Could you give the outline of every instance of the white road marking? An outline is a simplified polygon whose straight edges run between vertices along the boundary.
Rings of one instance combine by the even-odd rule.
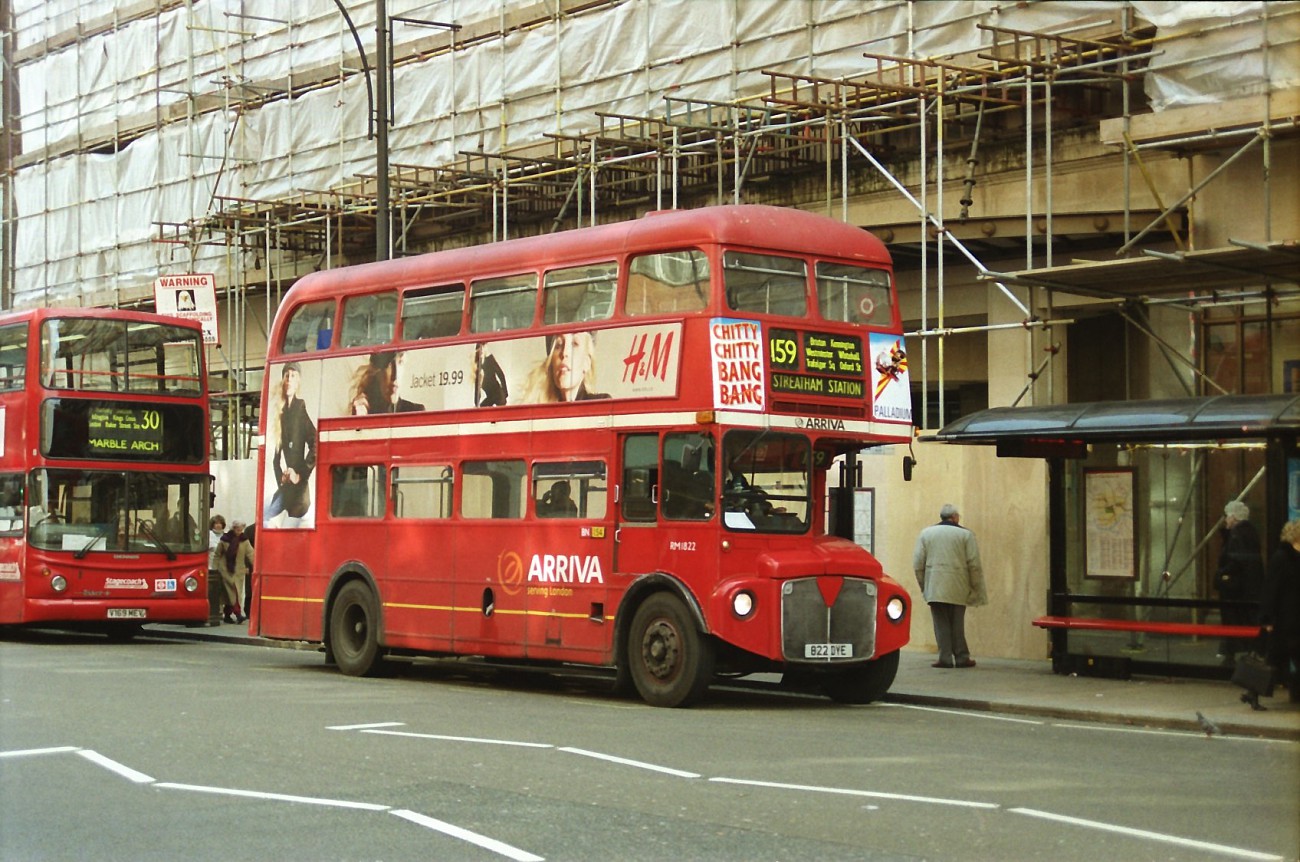
[[[379,722],[381,723],[358,724],[352,725],[330,726],[326,727],[327,730],[346,731],[364,730],[382,728],[395,727],[404,726],[405,722]]]
[[[82,749],[75,752],[84,758],[138,784],[149,784],[156,780],[152,777],[144,774],[104,756],[95,751]]]
[[[1281,861],[1284,857],[1224,845],[1144,830],[1120,826],[1024,808],[1006,809],[1011,813],[1021,814],[1062,823],[1100,830],[1215,853],[1233,856],[1244,859]]]
[[[519,747],[548,749],[556,747],[550,744],[494,739],[466,737],[373,729],[360,732],[371,734],[426,739]]]
[[[74,746],[60,746],[35,749],[17,750],[6,751],[0,752],[0,758],[37,756],[50,754],[74,752],[80,749]]]
[[[450,836],[460,839],[519,862],[544,862],[544,857],[538,856],[505,843],[427,816],[403,809],[390,811],[394,815]]]
[[[1046,722],[1037,720],[1018,718],[972,711],[966,711],[908,704],[888,703],[883,706],[930,712],[1001,721],[1005,722],[1035,725],[1041,725]]]
[[[321,798],[217,787],[165,782],[160,782],[154,786],[161,788],[183,790],[264,800],[288,802],[370,811],[388,811],[392,807],[380,804]]]
[[[803,785],[719,777],[708,779],[712,782],[780,789],[874,798],[983,809],[1000,809],[1000,804],[991,803],[949,799],[853,789]]]
[[[610,762],[649,770],[685,778],[700,778],[700,774],[657,765],[577,748],[562,747],[557,750],[565,752]]]

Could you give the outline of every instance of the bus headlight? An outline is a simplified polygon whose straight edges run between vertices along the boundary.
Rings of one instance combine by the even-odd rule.
[[[886,615],[892,622],[898,622],[904,617],[906,610],[906,605],[904,601],[901,597],[895,596],[888,601],[885,608]]]
[[[67,588],[67,582],[64,576],[60,575],[52,575],[50,582],[51,588],[56,592],[64,592]]]
[[[755,606],[755,599],[753,594],[747,590],[741,590],[734,595],[732,601],[733,611],[738,618],[745,619],[753,614]]]
[[[190,575],[185,578],[184,584],[186,591],[190,593],[195,593],[199,587],[199,581],[197,577],[193,575]]]

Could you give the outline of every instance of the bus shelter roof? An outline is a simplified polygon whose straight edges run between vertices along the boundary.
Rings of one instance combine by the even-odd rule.
[[[990,408],[961,418],[947,425],[928,439],[959,444],[995,444],[1008,449],[1007,454],[1046,457],[1071,454],[1066,450],[1051,448],[1097,442],[1206,442],[1266,438],[1300,434],[1300,394],[1232,395],[1192,398],[1090,402],[1042,406]]]

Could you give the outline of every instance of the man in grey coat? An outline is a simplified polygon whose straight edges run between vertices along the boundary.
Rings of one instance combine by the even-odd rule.
[[[944,504],[940,511],[940,523],[922,529],[915,546],[913,562],[914,573],[931,611],[939,655],[932,667],[959,668],[975,667],[976,663],[971,657],[964,630],[964,614],[967,606],[979,606],[987,603],[987,595],[977,546],[974,534],[959,524],[960,514],[953,504]]]

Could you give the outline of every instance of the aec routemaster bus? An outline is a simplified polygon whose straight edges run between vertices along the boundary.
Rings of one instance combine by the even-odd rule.
[[[908,442],[911,432],[907,366],[889,258],[883,244],[861,229],[801,211],[767,206],[724,206],[651,214],[637,220],[310,274],[288,291],[270,332],[259,465],[261,517],[251,627],[264,637],[324,642],[326,658],[346,674],[370,674],[390,654],[473,656],[614,667],[616,686],[659,706],[685,705],[700,697],[716,673],[785,671],[813,677],[837,701],[870,702],[889,689],[909,633],[909,596],[866,550],[826,531],[827,470],[838,456],[880,444]]]
[[[0,623],[85,628],[129,638],[146,623],[187,623],[207,620],[207,521],[209,508],[208,419],[202,335],[199,324],[142,312],[96,309],[41,309],[0,315]]]

